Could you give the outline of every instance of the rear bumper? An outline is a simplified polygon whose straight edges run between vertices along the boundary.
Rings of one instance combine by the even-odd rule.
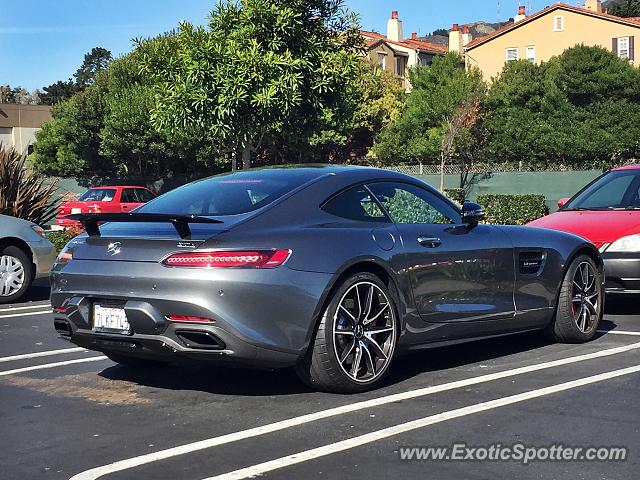
[[[603,257],[605,266],[606,288],[607,293],[640,293],[640,253],[608,253],[604,252]]]
[[[51,302],[53,307],[66,306],[66,316],[57,314],[58,320],[67,321],[69,326],[68,338],[77,345],[102,352],[127,353],[132,356],[168,360],[184,358],[269,368],[294,365],[306,351],[314,328],[320,304],[331,279],[332,275],[295,271],[283,266],[273,270],[223,269],[203,270],[168,268],[157,263],[73,260],[62,267],[56,265],[51,276]],[[98,333],[92,331],[92,309],[95,302],[114,303],[125,309],[132,331],[129,335]],[[171,322],[166,317],[172,315],[190,316],[214,319],[214,324]],[[211,343],[204,346],[198,339]]]
[[[55,225],[66,228],[73,227],[77,227],[81,226],[81,223],[79,222],[68,219],[65,217],[56,217],[55,221]]]
[[[36,267],[35,278],[42,278],[48,276],[52,266],[57,257],[57,253],[53,244],[47,239],[44,238],[36,242],[27,242],[33,254],[33,260]]]

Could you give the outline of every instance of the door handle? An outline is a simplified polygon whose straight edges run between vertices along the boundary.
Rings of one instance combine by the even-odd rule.
[[[424,247],[429,248],[435,248],[440,247],[442,243],[440,239],[438,238],[422,236],[419,236],[417,239],[418,243]]]

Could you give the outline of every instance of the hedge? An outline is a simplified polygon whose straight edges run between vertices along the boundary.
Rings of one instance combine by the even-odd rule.
[[[489,194],[489,195],[478,195],[478,203],[484,207],[485,215],[485,222],[492,224],[523,225],[543,216],[547,213],[547,208],[545,204],[545,196],[533,194],[523,195]]]
[[[451,189],[445,189],[444,194],[450,199],[456,203],[462,205],[466,198],[466,193],[464,189],[458,188]]]

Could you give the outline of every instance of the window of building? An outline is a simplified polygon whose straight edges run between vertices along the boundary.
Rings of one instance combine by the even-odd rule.
[[[510,62],[517,61],[519,58],[519,53],[518,48],[507,48],[505,54],[506,58],[506,62]]]
[[[12,127],[0,127],[0,135],[11,135],[12,133]]]
[[[395,62],[396,60],[396,75],[400,77],[404,77],[405,75],[405,58],[403,57],[396,57]]]
[[[620,37],[619,39],[618,37],[617,48],[617,53],[620,58],[625,59],[629,59],[630,57],[629,41],[629,37]]]
[[[536,62],[536,47],[534,46],[527,46],[526,49],[526,60],[530,62],[535,64]]]
[[[565,28],[564,21],[564,16],[555,16],[554,19],[554,31],[556,32],[560,32],[564,31],[564,26]]]
[[[386,53],[382,52],[378,52],[378,66],[383,70],[387,69],[386,68]]]

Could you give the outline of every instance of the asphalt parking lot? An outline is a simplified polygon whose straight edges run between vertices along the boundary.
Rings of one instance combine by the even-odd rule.
[[[310,392],[290,370],[269,372],[172,366],[162,371],[130,370],[116,365],[98,353],[81,350],[58,337],[53,329],[46,288],[36,289],[29,303],[0,307],[0,479],[174,479],[307,478],[436,478],[440,479],[533,478],[637,479],[640,455],[640,308],[636,299],[610,301],[598,339],[587,345],[548,345],[537,333],[419,352],[397,359],[383,388],[362,395],[346,396]],[[517,443],[536,448],[559,444],[570,447],[623,447],[629,450],[626,461],[535,461],[527,466],[523,462],[486,460],[402,461],[404,447],[447,447],[458,444],[482,448],[497,444],[509,446]]]

